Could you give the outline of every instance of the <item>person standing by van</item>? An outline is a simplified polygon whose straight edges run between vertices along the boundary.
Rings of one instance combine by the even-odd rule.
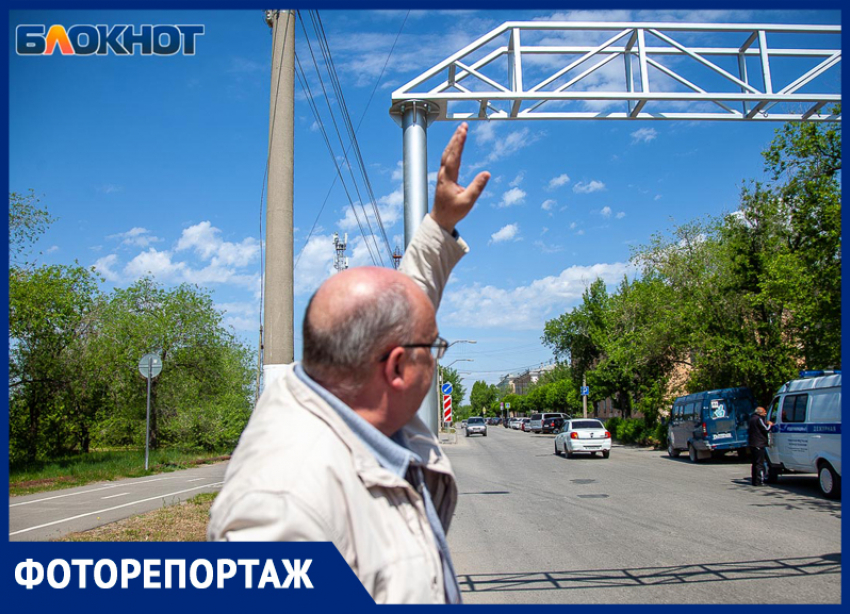
[[[766,462],[765,450],[768,446],[768,432],[773,423],[770,421],[765,421],[766,411],[764,407],[758,406],[749,419],[748,424],[748,442],[750,449],[752,461],[751,476],[753,486],[763,486],[765,483],[765,460]]]

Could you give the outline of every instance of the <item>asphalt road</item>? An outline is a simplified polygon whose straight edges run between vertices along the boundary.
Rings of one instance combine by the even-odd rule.
[[[841,504],[821,497],[814,476],[782,476],[778,485],[756,488],[749,485],[749,464],[732,456],[694,465],[685,458],[669,459],[664,451],[614,445],[610,458],[579,456],[571,460],[554,455],[554,436],[523,433],[490,426],[488,437],[459,437],[457,445],[444,445],[459,479],[459,504],[448,536],[465,603],[710,603],[714,604],[787,603],[841,603]]]
[[[92,484],[80,487],[9,498],[9,541],[48,541],[72,532],[89,530],[134,515],[143,513],[191,498],[200,493],[217,491],[221,487],[227,463],[223,462],[174,472],[144,477]]]

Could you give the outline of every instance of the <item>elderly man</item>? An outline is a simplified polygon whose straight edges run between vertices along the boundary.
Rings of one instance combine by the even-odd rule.
[[[303,363],[291,366],[266,388],[233,455],[221,492],[212,508],[208,534],[209,540],[292,541],[332,541],[373,598],[380,603],[460,603],[460,592],[445,538],[456,502],[457,490],[451,466],[434,436],[416,414],[432,382],[436,363],[448,346],[439,335],[435,315],[449,273],[468,249],[454,227],[471,209],[490,177],[482,172],[465,189],[456,183],[468,128],[465,123],[458,128],[443,154],[432,212],[424,220],[407,249],[400,271],[363,266],[330,277],[311,298],[303,322]]]

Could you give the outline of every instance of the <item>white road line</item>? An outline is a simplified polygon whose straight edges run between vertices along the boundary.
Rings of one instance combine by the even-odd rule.
[[[208,487],[224,485],[222,481],[213,484],[198,486],[191,488],[147,498],[100,510],[82,514],[67,518],[24,529],[9,533],[9,537],[19,534],[82,518],[93,515],[100,514],[134,505],[177,495]]]
[[[176,477],[163,477],[135,482],[120,484],[114,484],[88,490],[52,496],[18,503],[10,504],[10,508],[22,506],[67,497],[98,492],[104,490],[117,488],[120,486],[124,487],[137,484],[142,484],[165,480],[180,479]]]
[[[124,496],[130,494],[129,492],[124,492],[126,493],[121,493],[100,498],[103,500]]]
[[[197,478],[189,480],[187,480],[187,483],[195,482],[209,479],[211,478],[202,477],[201,478]]]

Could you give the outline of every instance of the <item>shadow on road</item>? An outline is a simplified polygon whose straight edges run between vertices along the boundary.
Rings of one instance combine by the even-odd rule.
[[[841,553],[834,553],[815,557],[803,557],[662,567],[651,567],[623,569],[578,570],[547,572],[524,572],[500,574],[465,574],[458,577],[462,592],[467,593],[586,589],[591,588],[617,588],[695,583],[777,579],[804,576],[841,574]]]
[[[737,489],[743,487],[751,490],[759,496],[759,502],[753,503],[753,507],[784,507],[787,511],[800,510],[805,510],[828,513],[837,518],[841,519],[841,501],[825,499],[818,488],[817,476],[789,475],[780,477],[778,482],[760,487],[753,487],[749,476],[739,479],[732,480],[733,488]]]

